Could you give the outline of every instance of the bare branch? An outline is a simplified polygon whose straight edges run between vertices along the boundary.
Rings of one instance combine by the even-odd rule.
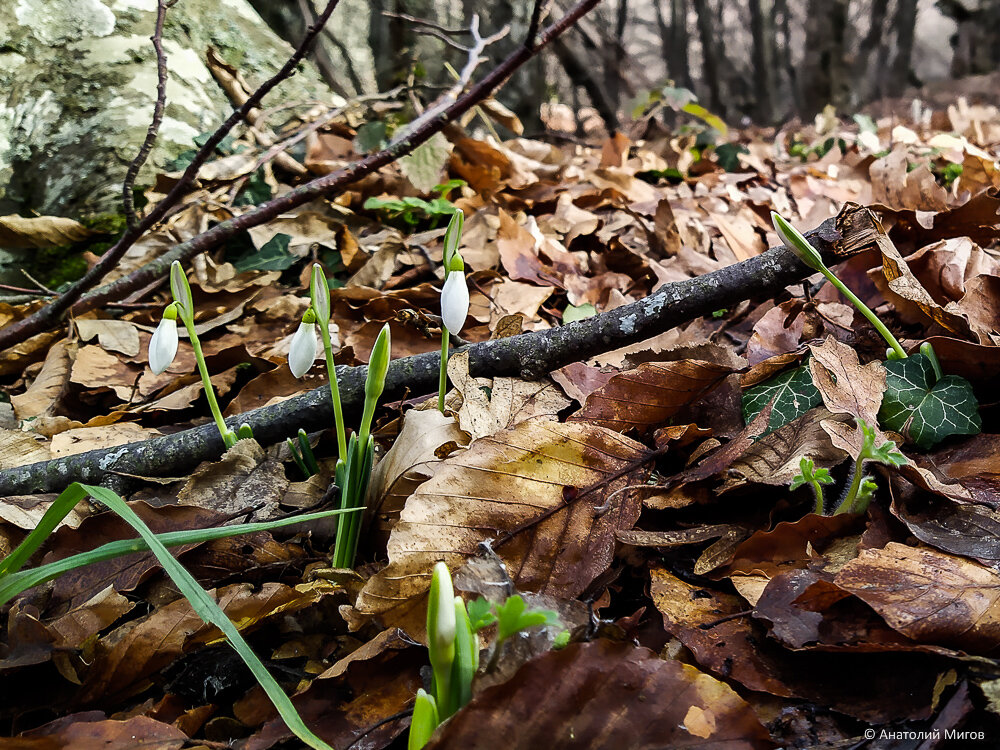
[[[137,228],[138,220],[135,213],[133,192],[135,181],[141,168],[146,161],[155,143],[162,119],[166,101],[167,69],[167,59],[162,42],[163,27],[168,5],[166,0],[157,0],[157,16],[151,41],[155,51],[157,62],[157,91],[152,118],[145,139],[133,161],[129,165],[123,183],[122,191],[123,209],[128,229],[134,232]]]

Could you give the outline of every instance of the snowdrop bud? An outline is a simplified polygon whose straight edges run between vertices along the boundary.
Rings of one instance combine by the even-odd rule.
[[[317,342],[315,332],[315,321],[316,317],[311,308],[305,314],[290,344],[288,359],[289,367],[293,375],[297,378],[301,378],[311,367],[315,359],[317,351]]]
[[[454,604],[454,592],[451,577],[447,565],[443,562],[437,562],[433,570],[428,607],[428,617],[427,628],[430,648],[442,655],[450,654],[446,660],[450,663],[454,655],[454,644],[456,633],[456,616]]]
[[[774,228],[782,242],[787,248],[795,253],[797,257],[810,267],[816,270],[821,270],[824,266],[822,258],[818,252],[799,231],[773,210],[771,216]]]
[[[387,371],[391,355],[391,339],[389,326],[387,322],[381,330],[373,347],[369,363],[368,371],[365,388],[366,400],[377,400],[384,388]]]
[[[456,254],[461,238],[464,221],[464,214],[460,209],[453,213],[445,234],[444,241],[443,257],[444,265],[448,267],[452,258]]]
[[[172,261],[170,272],[170,285],[172,294],[176,303],[180,306],[180,310],[182,317],[187,316],[193,316],[194,312],[193,299],[191,289],[185,273],[179,261]]]
[[[324,326],[329,323],[330,315],[330,292],[325,273],[319,263],[314,263],[312,270],[310,286],[310,292],[312,307],[315,313],[316,318],[320,325]]]
[[[177,303],[171,303],[165,309],[160,323],[150,340],[148,356],[150,367],[155,374],[159,374],[166,370],[173,360],[176,354],[178,346],[177,315]]]
[[[461,269],[465,267],[457,253],[452,262],[456,261],[457,268],[448,271],[442,291],[441,300],[442,318],[445,326],[449,331],[458,333],[464,325],[469,312],[470,298],[465,276]]]

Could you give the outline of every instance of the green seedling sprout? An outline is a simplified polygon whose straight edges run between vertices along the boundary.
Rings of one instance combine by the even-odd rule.
[[[159,374],[166,370],[175,357],[178,344],[177,317],[183,322],[193,349],[206,396],[212,415],[226,448],[231,448],[239,438],[252,437],[252,431],[247,424],[240,425],[239,434],[229,429],[224,421],[208,371],[201,345],[195,328],[193,295],[187,278],[179,261],[173,261],[170,271],[170,286],[174,302],[165,308],[160,324],[150,340],[149,353],[149,364],[154,373]]]
[[[814,492],[815,500],[815,513],[821,515],[825,513],[825,508],[822,485],[832,484],[833,480],[826,468],[815,469],[814,460],[808,457],[801,457],[800,462],[800,473],[793,477],[790,487],[793,491],[808,483]]]
[[[464,272],[464,262],[458,251],[464,222],[464,214],[457,210],[452,216],[445,234],[443,254],[443,262],[445,270],[445,279],[441,294],[442,328],[438,407],[442,414],[445,409],[445,394],[447,386],[447,362],[449,354],[449,332],[458,333],[464,325],[469,311],[470,300]]]
[[[325,355],[335,419],[339,456],[342,461],[347,456],[347,445],[339,387],[329,331],[330,313],[330,290],[325,274],[319,263],[313,265],[310,286],[311,309],[315,317],[315,322],[319,327]]]
[[[307,434],[303,429],[299,429],[296,442],[290,438],[285,441],[291,454],[293,460],[300,471],[306,479],[314,475],[319,473],[319,466],[308,440]]]
[[[420,750],[439,724],[467,704],[471,698],[473,680],[479,668],[479,646],[478,631],[493,624],[497,623],[497,638],[493,648],[492,667],[505,640],[522,630],[539,625],[559,623],[558,616],[552,611],[527,610],[521,595],[513,595],[495,608],[482,596],[466,605],[461,596],[455,596],[449,570],[445,562],[437,562],[433,569],[427,609],[427,626],[428,648],[432,671],[431,694],[419,689],[414,709],[407,750]]]
[[[858,419],[864,438],[862,449],[856,460],[852,479],[834,513],[860,513],[866,510],[877,486],[872,476],[864,474],[865,464],[872,461],[898,468],[906,464],[907,460],[892,441],[886,441],[876,446],[876,432],[864,420]]]
[[[341,492],[340,507],[345,510],[360,508],[366,495],[374,460],[374,441],[370,431],[375,408],[384,388],[391,352],[391,339],[389,325],[385,324],[376,340],[370,357],[365,387],[365,401],[360,430],[351,436],[347,449],[346,460],[342,457],[336,466],[336,480]],[[361,512],[342,519],[338,526],[334,555],[334,568],[349,568],[353,566],[361,527]]]
[[[886,352],[889,359],[904,359],[908,356],[896,338],[871,310],[825,265],[820,254],[797,229],[777,213],[772,211],[771,216],[774,227],[783,244],[808,266],[820,272],[867,318],[889,345],[890,349]]]

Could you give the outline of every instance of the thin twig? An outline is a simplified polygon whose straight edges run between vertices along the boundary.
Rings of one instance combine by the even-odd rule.
[[[524,44],[530,49],[533,45],[537,34],[543,9],[547,0],[535,0],[528,32],[526,36]]]
[[[127,169],[122,188],[123,211],[126,219],[126,224],[129,230],[135,231],[139,225],[135,212],[133,191],[136,178],[141,168],[146,161],[154,146],[161,123],[166,102],[167,68],[167,58],[162,43],[163,27],[168,5],[166,0],[157,0],[157,15],[153,34],[151,38],[157,61],[157,93],[154,105],[153,115],[144,140],[136,156]]]
[[[471,33],[469,29],[463,28],[449,28],[429,20],[416,17],[403,13],[398,13],[390,11],[383,11],[382,16],[401,19],[420,26],[436,30],[443,34],[452,36],[467,35]],[[420,31],[414,30],[418,33]]]
[[[278,84],[292,75],[311,44],[340,0],[329,0],[328,4],[313,26],[308,31],[299,46],[278,72],[255,91],[253,95],[220,126],[199,151],[180,179],[167,194],[134,229],[129,228],[114,246],[103,254],[100,261],[75,284],[49,305],[26,318],[0,329],[0,349],[7,348],[49,328],[90,288],[116,267],[129,248],[147,231],[159,222],[175,204],[179,202],[195,179],[198,171],[226,135]],[[144,285],[152,279],[143,281],[130,288],[129,292]],[[98,297],[97,307],[107,299]]]

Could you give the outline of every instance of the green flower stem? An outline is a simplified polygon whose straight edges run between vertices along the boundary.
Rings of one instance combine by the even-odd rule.
[[[196,359],[198,369],[203,383],[204,389],[209,406],[218,429],[227,449],[235,443],[235,437],[226,425],[220,410],[214,390],[208,371],[200,341],[195,330],[193,319],[186,314],[182,316]]]
[[[824,263],[820,268],[822,274],[868,319],[900,359],[904,359],[908,356],[898,341],[885,325],[878,318],[871,309],[860,300],[844,283],[837,278]]]
[[[815,514],[824,516],[825,508],[822,485],[817,481],[813,479],[810,483],[816,497]]]
[[[836,509],[834,515],[850,512],[852,508],[859,491],[864,474],[864,459],[869,457],[864,451],[855,463],[855,468],[851,483],[844,499]]]
[[[447,387],[447,362],[449,354],[449,333],[446,327],[442,326],[442,339],[440,365],[439,386],[438,409],[443,414],[445,410],[445,395]]]
[[[319,320],[319,326],[325,354],[332,402],[333,403],[339,455],[341,460],[345,460],[347,455],[347,443],[337,375],[333,358],[331,338],[329,332],[328,321]]]

